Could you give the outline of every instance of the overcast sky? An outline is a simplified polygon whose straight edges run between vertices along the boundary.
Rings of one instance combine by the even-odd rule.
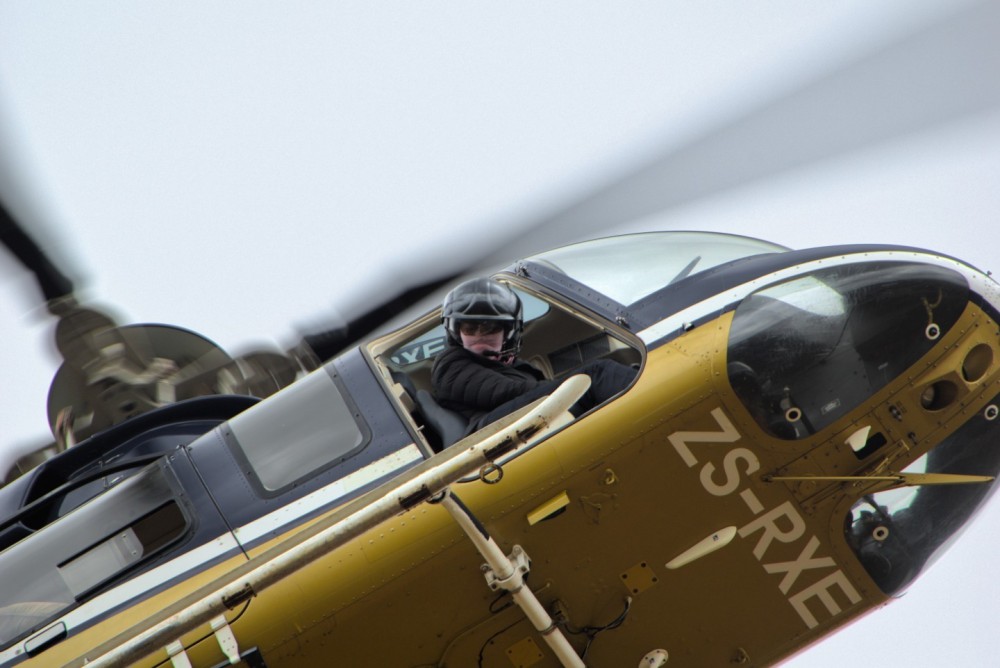
[[[191,328],[236,353],[260,341],[289,345],[300,328],[406,281],[430,257],[438,267],[469,253],[495,248],[506,235],[588,194],[613,177],[696,140],[832,70],[974,3],[949,0],[690,2],[595,3],[337,2],[0,2],[0,194],[79,279],[85,295],[116,310],[123,322],[165,322]],[[609,214],[606,229],[702,229],[738,232],[797,247],[843,243],[899,243],[941,250],[986,269],[1000,269],[1000,111],[989,96],[973,110],[914,132],[867,140],[862,146],[727,185],[712,181],[717,174],[793,152],[823,131],[789,143],[769,138],[764,145],[726,147],[691,177],[708,191],[674,200],[669,211],[626,224]],[[788,666],[844,666],[848,662],[894,666],[991,665],[1000,602],[997,568],[999,510],[995,502],[964,537],[904,598],[822,643]],[[56,368],[49,321],[27,276],[0,254],[0,310],[3,320],[0,469],[5,472],[15,454],[48,440],[45,406],[48,384]],[[944,77],[995,96],[995,59]],[[897,79],[923,81],[919,67]],[[833,127],[842,114],[810,127]]]

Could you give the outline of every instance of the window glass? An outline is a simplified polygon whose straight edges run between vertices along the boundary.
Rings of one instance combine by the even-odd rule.
[[[446,347],[447,340],[443,325],[438,325],[393,350],[389,357],[394,364],[402,367],[435,357],[439,353]],[[515,289],[523,304],[524,312],[523,316],[526,323],[538,318],[547,313],[550,307],[548,303],[530,294]]]
[[[273,395],[268,400],[252,407],[229,421],[236,442],[262,486],[269,491],[279,490],[314,472],[351,454],[363,444],[364,433],[351,408],[327,371],[320,369]]]
[[[900,488],[867,495],[852,507],[845,528],[848,542],[871,577],[886,594],[895,594],[902,590],[946,549],[995,490],[996,481],[987,483],[943,484]],[[915,473],[935,473],[1000,476],[1000,448],[995,447],[1000,434],[1000,419],[988,420],[982,412],[972,418],[957,431],[904,471]]]
[[[118,531],[110,537],[60,565],[58,569],[63,580],[74,596],[79,597],[108,578],[112,574],[119,572],[140,561],[163,545],[166,540],[179,534],[185,526],[185,520],[176,503],[170,502],[134,524]]]
[[[100,585],[115,577],[180,537],[186,532],[188,520],[174,495],[170,481],[174,476],[165,463],[155,463],[133,476],[0,553],[0,641],[5,646],[21,635],[41,627]]]
[[[115,486],[124,480],[142,470],[145,466],[136,466],[113,472],[95,479],[72,489],[65,494],[54,507],[52,518],[61,517],[92,498]]]
[[[531,257],[529,261],[544,264],[563,272],[573,279],[624,305],[630,304],[664,287],[689,276],[737,259],[761,254],[787,251],[785,247],[753,238],[717,233],[673,232],[654,232],[604,238],[568,246]]]
[[[908,263],[862,263],[822,269],[811,274],[768,287],[747,297],[736,309],[729,338],[727,368],[731,386],[759,425],[773,436],[786,439],[804,438],[822,429],[860,404],[926,354],[940,337],[952,327],[967,305],[968,287],[961,275],[944,268]]]

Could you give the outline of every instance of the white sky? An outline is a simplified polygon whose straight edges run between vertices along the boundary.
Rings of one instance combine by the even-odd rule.
[[[381,289],[370,287],[387,274],[405,275],[429,254],[439,263],[494,241],[544,206],[580,196],[588,185],[704,131],[850,57],[960,5],[950,0],[691,2],[596,3],[324,2],[0,2],[0,192],[31,229],[61,242],[56,254],[86,278],[86,294],[115,308],[124,322],[166,322],[197,330],[234,353],[259,340],[290,344],[298,327]],[[842,243],[901,243],[940,250],[993,270],[1000,242],[1000,113],[993,111],[696,201],[639,226],[734,231],[797,247]],[[988,665],[995,660],[991,642],[1000,614],[1000,589],[993,557],[1000,549],[1000,509],[995,502],[964,537],[903,599],[822,643],[788,666],[843,666],[847,661],[894,666]],[[46,441],[45,397],[56,363],[50,353],[51,328],[26,276],[0,255],[0,313],[5,323],[0,367],[8,381],[0,394],[0,470],[6,471],[13,454]]]

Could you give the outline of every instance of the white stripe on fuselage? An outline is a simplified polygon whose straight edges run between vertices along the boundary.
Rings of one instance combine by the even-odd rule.
[[[133,578],[94,598],[52,622],[47,628],[60,622],[65,623],[68,635],[72,635],[75,630],[105,616],[115,609],[164,584],[171,584],[220,558],[234,556],[243,546],[270,532],[292,524],[312,513],[340,500],[367,485],[408,465],[421,461],[423,456],[419,448],[412,443],[335,481],[234,531],[240,542],[230,533],[223,534],[147,572]],[[0,653],[0,666],[23,657],[24,640]]]
[[[422,460],[423,456],[415,444],[411,444],[331,483],[312,493],[238,528],[234,532],[239,542],[245,546],[273,531],[277,530],[379,479],[398,470],[402,467]]]
[[[954,259],[927,253],[898,250],[863,252],[820,259],[786,268],[757,278],[701,301],[650,326],[638,333],[639,338],[648,345],[669,335],[681,331],[688,324],[718,313],[728,306],[738,302],[762,287],[814,272],[821,268],[875,261],[889,261],[898,262],[913,261],[947,268],[957,271],[969,281],[971,289],[981,295],[1000,311],[1000,285],[984,274]]]

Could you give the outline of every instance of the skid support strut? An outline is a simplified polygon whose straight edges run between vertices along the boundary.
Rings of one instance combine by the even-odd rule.
[[[563,666],[569,668],[585,668],[585,665],[535,595],[525,583],[525,576],[530,568],[527,555],[519,545],[515,545],[510,556],[505,554],[467,507],[451,491],[446,491],[440,503],[444,506],[469,538],[486,561],[483,567],[487,582],[492,589],[510,592],[514,600],[557,657]]]

